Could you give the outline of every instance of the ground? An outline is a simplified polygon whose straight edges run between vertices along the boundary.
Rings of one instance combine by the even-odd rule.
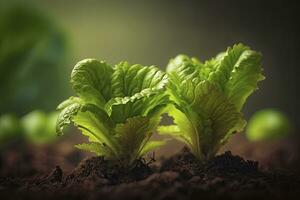
[[[122,169],[117,165],[113,165],[102,157],[91,157],[84,160],[72,171],[68,173],[59,166],[56,166],[50,174],[37,176],[30,178],[10,178],[6,177],[0,178],[0,194],[7,199],[85,199],[161,199],[199,199],[199,197],[209,199],[251,199],[255,198],[258,199],[277,199],[294,197],[298,195],[298,190],[300,182],[298,177],[286,171],[280,171],[276,170],[268,171],[261,169],[258,162],[245,160],[239,156],[233,155],[229,151],[224,153],[205,163],[199,162],[185,147],[179,153],[169,158],[150,163],[143,160],[137,161],[135,167],[130,170]]]

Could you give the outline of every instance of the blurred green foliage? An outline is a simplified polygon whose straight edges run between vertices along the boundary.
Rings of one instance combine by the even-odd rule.
[[[30,142],[32,142],[36,144],[42,144],[49,143],[55,140],[57,137],[55,129],[56,125],[56,121],[58,117],[58,113],[56,112],[47,113],[37,110],[36,110],[24,116],[21,120],[21,125],[26,139]]]
[[[264,140],[277,139],[285,137],[291,133],[291,125],[290,121],[286,115],[280,111],[279,111],[275,109],[264,109],[257,112],[253,115],[249,121],[246,131],[247,138],[252,141],[260,141]]]
[[[4,2],[0,1],[0,92],[1,96],[0,101],[0,114],[13,112],[18,115],[22,115],[29,112],[34,109],[40,109],[49,111],[54,109],[59,101],[68,95],[67,82],[68,77],[67,68],[63,66],[66,59],[66,41],[64,33],[60,29],[47,15],[44,11],[40,11],[27,1],[26,2],[16,1],[8,1]]]
[[[29,143],[41,145],[42,144],[46,144],[50,143],[54,141],[58,138],[55,131],[57,116],[58,118],[58,112],[54,112],[46,113],[39,110],[35,110],[20,118],[13,114],[7,114],[0,116],[0,145],[20,138],[24,141],[26,141]]]
[[[20,125],[19,120],[14,114],[7,114],[0,116],[0,144],[1,144],[16,138],[20,136],[21,129]]]

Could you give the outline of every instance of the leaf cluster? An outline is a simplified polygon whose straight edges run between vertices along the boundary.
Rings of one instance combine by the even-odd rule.
[[[154,66],[146,67],[137,64],[132,66],[126,62],[121,62],[115,66],[111,66],[104,61],[100,61],[95,59],[85,59],[77,64],[74,68],[71,75],[71,84],[78,97],[71,97],[59,105],[58,108],[61,112],[58,119],[57,126],[57,132],[62,133],[64,127],[72,123],[80,129],[89,139],[89,143],[76,145],[77,148],[87,150],[106,157],[108,159],[118,162],[124,166],[130,166],[139,158],[156,147],[163,145],[164,141],[150,141],[153,131],[158,126],[163,109],[168,103],[168,96],[164,93],[167,80],[167,75]]]

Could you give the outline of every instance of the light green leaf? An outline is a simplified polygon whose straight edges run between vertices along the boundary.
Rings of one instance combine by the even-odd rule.
[[[100,107],[104,107],[105,103],[111,98],[111,77],[113,72],[113,68],[105,63],[105,61],[99,61],[95,59],[86,59],[77,63],[74,68],[71,75],[71,83],[74,90],[79,96],[83,100],[87,103],[95,104]]]
[[[74,103],[63,109],[58,118],[57,125],[57,133],[62,135],[63,128],[68,125],[72,123],[80,129],[84,135],[88,136],[91,142],[98,142],[106,145],[110,147],[113,152],[117,151],[115,142],[113,136],[113,132],[114,124],[106,113],[102,110],[96,106],[91,104],[82,104]]]
[[[146,117],[136,117],[132,118],[129,118],[125,123],[121,123],[116,126],[117,140],[118,140],[120,145],[123,150],[123,152],[119,152],[122,154],[121,158],[126,158],[127,162],[131,162],[139,156],[139,151],[148,141],[152,135],[152,133],[153,127],[150,127],[150,122],[148,118]]]
[[[97,107],[91,104],[86,104],[88,105],[83,105],[77,115],[73,116],[72,120],[77,127],[83,132],[83,134],[89,137],[90,141],[95,141],[106,144],[108,146],[114,151],[116,151],[116,145],[113,136],[114,132],[112,131],[114,127],[114,124],[109,117],[104,111]]]
[[[192,144],[191,138],[186,133],[186,132],[181,131],[181,129],[176,125],[170,125],[168,126],[159,126],[157,129],[158,133],[162,135],[167,135],[172,137],[176,139],[177,140],[184,142],[186,145],[191,146]],[[182,112],[178,110],[177,110],[175,111]],[[184,118],[184,115],[183,116]],[[176,118],[177,120],[177,117]]]
[[[89,142],[91,143],[86,143],[75,145],[75,147],[81,150],[89,151],[90,152],[97,154],[99,156],[105,156],[109,158],[114,156],[114,153],[112,152],[111,151],[108,147],[100,144],[101,143]]]
[[[232,72],[231,78],[227,83],[225,92],[231,102],[236,105],[237,109],[241,110],[246,100],[257,88],[257,83],[262,80],[264,80],[264,76],[262,75],[261,60],[261,55],[253,51],[246,51],[241,57],[238,63],[236,68]]]
[[[201,82],[194,88],[195,98],[188,108],[181,108],[186,112],[183,112],[174,107],[169,109],[168,114],[174,118],[174,122],[179,127],[179,131],[176,127],[164,128],[160,128],[159,132],[163,134],[167,134],[171,135],[175,138],[180,138],[180,140],[185,142],[191,149],[194,154],[200,159],[208,158],[214,155],[217,151],[227,140],[232,133],[241,131],[245,127],[245,122],[242,117],[241,113],[237,111],[234,105],[230,103],[226,97],[219,91],[217,87],[207,82]]]
[[[57,110],[62,110],[67,107],[75,103],[79,103],[80,104],[84,102],[78,97],[74,97],[72,96],[70,97],[66,100],[61,103],[57,106]]]
[[[163,146],[166,144],[166,141],[149,141],[140,151],[139,156],[141,156],[145,155],[150,152]]]
[[[231,77],[231,74],[237,63],[244,52],[249,50],[249,48],[241,44],[237,44],[232,47],[233,48],[229,47],[226,52],[223,53],[221,58],[219,59],[214,59],[215,63],[214,64],[215,72],[210,74],[209,78],[207,79],[214,83],[223,91],[225,90],[227,82],[228,82]]]
[[[63,133],[63,129],[71,124],[72,124],[72,117],[76,115],[79,111],[80,110],[82,105],[78,103],[73,103],[63,109],[60,113],[57,120],[56,127],[56,131],[58,135],[62,135]]]
[[[153,91],[164,88],[166,83],[167,79],[166,75],[155,66],[146,67],[138,64],[134,65],[130,65],[126,62],[121,62],[120,64],[116,65],[115,70],[112,76],[112,88],[114,97],[121,97],[132,96],[139,93],[145,89],[148,89]]]
[[[168,98],[164,92],[167,81],[167,76],[157,68],[153,66],[148,67],[144,67],[140,65],[134,65],[130,66],[128,63],[124,62],[116,66],[113,76],[112,83],[112,90],[114,97],[107,103],[105,107],[108,113],[111,113],[111,116],[115,122],[124,123],[126,119],[136,116],[146,116],[153,110],[157,108],[157,106],[166,105],[168,102]]]
[[[215,83],[221,90],[237,108],[240,111],[247,98],[257,87],[258,82],[264,79],[264,76],[262,75],[261,58],[262,57],[260,53],[250,50],[250,48],[242,44],[238,44],[233,46],[232,48],[228,48],[226,52],[222,56],[215,64],[216,71],[213,73],[211,73],[208,79],[213,83]]]
[[[194,91],[194,87],[200,82],[206,79],[212,70],[209,66],[205,65],[195,58],[190,58],[184,55],[180,55],[175,58],[171,59],[167,67],[167,71],[169,76],[168,93],[170,93],[170,99],[175,102],[175,103],[184,107],[191,102],[192,102],[195,97]]]
[[[243,129],[246,124],[245,120],[240,112],[236,110],[235,106],[220,92],[218,88],[208,82],[204,82],[199,84],[195,91],[197,97],[191,106],[192,110],[196,110],[199,114],[201,121],[201,133],[199,136],[200,144],[203,150],[204,155],[209,154],[210,148],[215,147],[212,154],[215,154],[219,147],[225,143],[230,135],[235,132],[239,132]]]
[[[175,124],[179,127],[180,131],[179,133],[174,133],[168,134],[174,137],[176,140],[179,136],[181,138],[180,141],[182,141],[187,145],[189,146],[191,150],[195,155],[199,157],[203,157],[203,156],[200,149],[200,137],[201,137],[200,133],[202,128],[201,125],[201,119],[196,112],[191,110],[189,106],[187,106],[183,108],[181,108],[181,110],[177,109],[177,107],[172,107],[170,106],[168,110],[168,115],[169,115],[174,118],[173,119]]]

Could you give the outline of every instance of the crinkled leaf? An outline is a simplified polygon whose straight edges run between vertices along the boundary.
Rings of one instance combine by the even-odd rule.
[[[121,157],[126,159],[129,163],[140,156],[141,155],[140,153],[148,142],[153,133],[153,126],[157,125],[160,122],[155,123],[151,123],[150,119],[146,117],[136,117],[132,118],[128,118],[126,122],[124,123],[117,124],[116,128],[115,130],[117,135],[117,139],[119,142],[121,149],[123,149],[122,155]]]
[[[227,83],[225,92],[231,102],[236,105],[237,109],[241,110],[246,100],[250,95],[253,91],[257,89],[257,83],[265,78],[262,74],[261,61],[261,55],[253,51],[246,51],[241,57],[237,65],[236,69],[234,69],[232,73],[231,78]]]
[[[210,66],[205,65],[195,58],[190,58],[185,55],[178,55],[175,59],[171,59],[167,67],[167,71],[169,76],[168,92],[170,93],[170,99],[183,107],[190,103],[194,98],[194,89],[195,85],[199,83],[200,81],[205,80],[208,76],[211,70]]]
[[[188,145],[196,156],[201,159],[207,158],[213,156],[220,147],[220,146],[224,144],[228,138],[232,133],[240,131],[244,128],[245,124],[241,114],[236,109],[234,105],[230,103],[226,97],[220,92],[216,86],[204,81],[200,83],[194,88],[195,98],[188,108],[183,108],[184,112],[174,107],[169,108],[168,114],[174,118],[174,122],[178,127],[174,126],[166,127],[160,127],[158,131],[162,134],[167,134],[172,136],[175,138],[179,138]]]
[[[79,111],[81,108],[81,104],[77,103],[73,103],[64,108],[60,113],[57,120],[56,127],[56,131],[58,135],[62,135],[63,133],[63,129],[67,126],[71,124],[72,124],[72,117],[76,115]]]
[[[155,66],[146,67],[138,64],[134,65],[130,65],[126,62],[121,62],[120,64],[116,65],[115,70],[112,77],[112,88],[114,97],[121,97],[132,96],[139,93],[145,89],[152,89],[150,90],[161,89],[165,87],[166,81],[166,75]]]
[[[147,98],[147,95],[140,98],[130,99],[126,98],[128,97],[122,98],[116,98],[112,99],[111,104],[112,111],[111,115],[112,119],[116,122],[121,123],[128,118],[130,118],[136,116],[152,116],[154,112],[155,113],[163,109],[169,102],[169,100],[167,96],[161,90],[161,93],[153,93],[149,96]]]
[[[105,103],[111,98],[111,77],[113,72],[113,68],[105,63],[104,61],[99,61],[95,59],[86,59],[77,63],[72,72],[71,77],[71,83],[74,90],[79,96],[83,100],[87,103],[97,104],[99,107],[104,107]]]
[[[220,59],[214,59],[215,61],[214,65],[215,71],[214,73],[210,74],[209,79],[210,81],[215,83],[222,91],[225,91],[226,85],[230,78],[231,78],[231,74],[241,56],[245,51],[249,50],[249,48],[241,44],[237,44],[239,45],[234,45],[233,48],[228,48],[227,50]]]
[[[78,97],[74,97],[72,96],[70,97],[66,100],[61,103],[57,106],[57,110],[62,110],[67,107],[75,103],[76,103],[80,104],[84,102]]]
[[[113,152],[117,151],[115,142],[113,137],[114,131],[113,133],[114,124],[106,113],[102,110],[96,106],[91,104],[82,104],[74,103],[63,109],[58,118],[57,125],[57,132],[62,134],[63,127],[72,123],[80,129],[84,135],[88,136],[91,142],[98,142],[107,145]]]
[[[162,72],[157,68],[153,66],[148,67],[144,67],[140,65],[134,65],[130,66],[128,63],[124,62],[116,66],[113,76],[112,83],[112,91],[115,98],[112,98],[106,105],[106,109],[108,113],[111,113],[111,116],[115,122],[124,123],[128,117],[129,118],[136,116],[147,116],[149,112],[150,112],[158,106],[162,105],[166,105],[168,103],[168,99],[164,91],[167,80],[166,74]]]
[[[226,52],[222,56],[215,64],[216,68],[215,72],[210,74],[209,80],[213,83],[217,85],[222,91],[237,108],[240,111],[247,98],[257,87],[258,82],[264,79],[264,77],[262,74],[261,57],[262,57],[260,53],[250,50],[250,48],[242,44],[238,44],[233,46],[232,48],[228,48]]]
[[[218,88],[208,82],[202,82],[195,88],[195,92],[197,97],[191,105],[191,109],[197,111],[200,119],[201,119],[201,123],[199,135],[200,145],[202,149],[204,155],[207,155],[212,147],[215,147],[213,154],[218,150],[220,146],[224,144],[228,138],[232,133],[242,131],[246,123],[245,122],[242,115],[228,99],[220,92]]]
[[[99,142],[107,145],[115,150],[116,147],[115,142],[113,136],[114,132],[112,131],[114,127],[114,124],[106,113],[102,110],[94,105],[89,104],[82,106],[82,107],[79,113],[73,117],[73,121],[76,126],[80,129],[82,130],[83,134],[89,136],[90,140],[93,141],[97,140]]]

